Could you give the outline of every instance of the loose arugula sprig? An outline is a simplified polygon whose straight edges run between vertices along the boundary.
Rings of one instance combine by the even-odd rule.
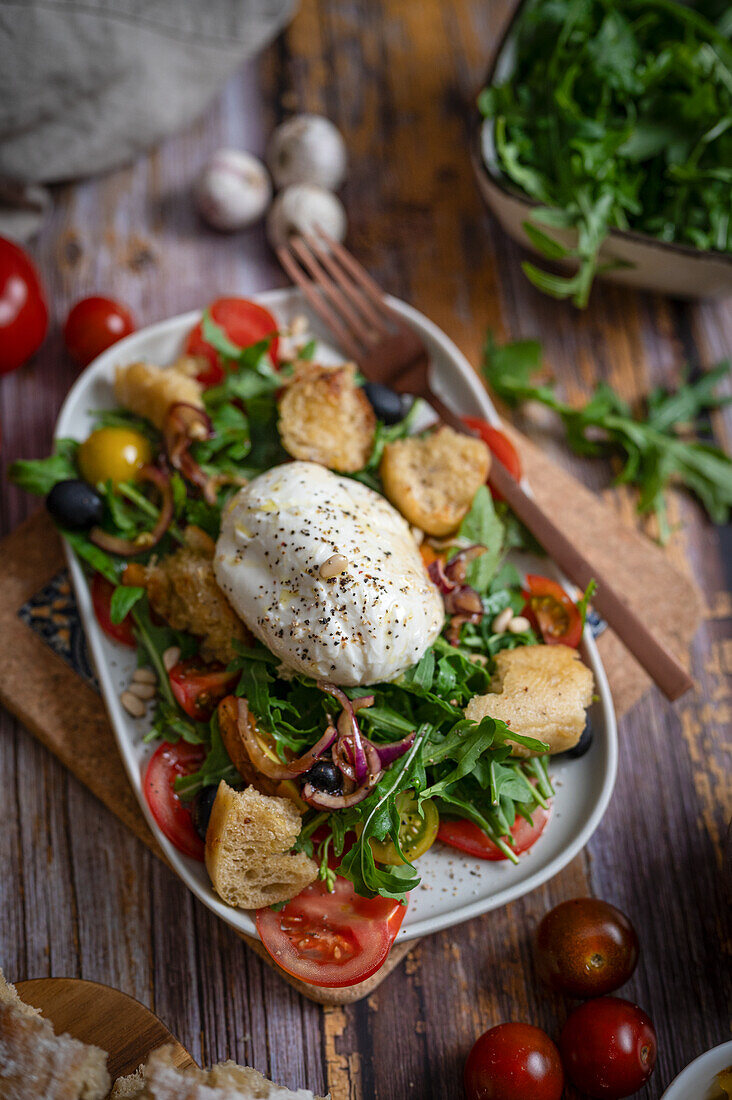
[[[665,494],[669,484],[680,483],[696,496],[716,524],[728,521],[732,507],[732,459],[713,444],[685,439],[681,433],[699,425],[699,417],[730,402],[732,398],[715,395],[716,386],[730,373],[730,362],[724,361],[695,380],[686,378],[674,393],[655,388],[648,397],[644,416],[634,416],[629,406],[605,383],[598,383],[588,403],[575,409],[558,398],[553,384],[533,384],[531,380],[541,369],[542,349],[537,341],[523,341],[498,348],[489,332],[484,351],[483,369],[490,388],[511,406],[534,400],[557,412],[565,428],[567,441],[574,452],[584,455],[618,454],[624,463],[616,481],[639,488],[638,512],[657,514],[660,540],[664,544],[670,536]]]
[[[668,0],[534,0],[523,7],[512,33],[516,59],[510,76],[503,83],[484,89],[478,101],[482,114],[493,122],[493,141],[501,172],[539,205],[523,227],[533,246],[548,260],[573,259],[579,267],[575,276],[554,275],[529,262],[521,265],[529,280],[546,294],[586,306],[595,273],[603,270],[598,253],[610,229],[636,230],[665,241],[680,242],[702,250],[732,251],[732,223],[729,197],[732,180],[732,21],[709,0],[690,5]],[[572,248],[552,234],[569,230],[577,236]]]

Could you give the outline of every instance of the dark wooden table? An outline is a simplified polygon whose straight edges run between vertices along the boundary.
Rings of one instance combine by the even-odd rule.
[[[10,977],[78,976],[115,985],[153,1007],[198,1060],[236,1057],[290,1085],[331,1090],[334,1100],[461,1097],[462,1061],[478,1033],[500,1021],[526,1018],[556,1033],[567,1008],[537,985],[530,956],[531,931],[543,911],[565,897],[592,892],[628,911],[639,929],[643,950],[640,968],[625,992],[649,1010],[659,1033],[659,1065],[644,1095],[654,1099],[692,1057],[729,1037],[730,986],[725,971],[727,900],[722,874],[725,834],[731,811],[729,756],[732,660],[729,531],[715,530],[690,500],[674,496],[670,512],[678,526],[669,553],[699,580],[709,610],[692,652],[697,691],[674,707],[650,692],[621,723],[620,771],[611,808],[586,850],[555,881],[506,909],[427,939],[370,999],[345,1009],[320,1009],[291,991],[49,755],[5,714],[0,714],[0,764],[4,810],[0,841],[0,963]],[[384,285],[428,314],[476,361],[488,326],[501,337],[541,336],[550,362],[569,397],[579,397],[601,377],[631,400],[656,383],[677,383],[685,360],[709,366],[732,347],[732,309],[720,303],[690,305],[600,285],[584,315],[532,291],[519,270],[520,252],[483,212],[466,152],[466,110],[511,6],[510,1],[306,0],[289,32],[256,64],[243,70],[199,124],[131,167],[101,179],[57,189],[54,215],[34,249],[49,290],[55,319],[50,337],[33,363],[0,383],[3,459],[46,454],[59,404],[78,372],[63,353],[59,327],[70,303],[90,293],[111,292],[132,306],[141,325],[195,307],[222,292],[248,293],[283,282],[259,229],[226,238],[202,228],[190,203],[190,182],[211,151],[226,143],[260,151],[272,126],[288,110],[311,109],[331,116],[347,136],[352,165],[344,196],[350,216],[350,245]],[[575,460],[547,434],[557,459],[614,502],[620,522],[636,523],[632,493],[610,489],[610,471],[600,463]],[[9,531],[37,505],[2,483],[2,530]],[[731,417],[714,418],[716,439],[729,442]]]

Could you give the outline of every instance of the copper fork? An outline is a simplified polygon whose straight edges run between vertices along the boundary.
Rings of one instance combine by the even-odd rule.
[[[293,237],[276,251],[281,264],[348,355],[352,357],[368,380],[386,385],[398,392],[419,396],[429,403],[444,423],[458,431],[473,434],[431,388],[428,371],[429,355],[425,344],[408,323],[390,307],[383,291],[352,255],[322,230],[300,237]],[[534,500],[512,477],[494,454],[488,479],[559,567],[583,591],[594,578],[598,588],[592,602],[628,649],[669,699],[674,700],[693,687],[693,681],[679,661],[652,633],[606,578],[601,575]]]

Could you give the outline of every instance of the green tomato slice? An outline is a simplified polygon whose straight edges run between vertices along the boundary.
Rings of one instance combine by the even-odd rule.
[[[423,802],[420,810],[412,791],[405,791],[397,796],[396,805],[400,815],[399,841],[402,852],[406,860],[411,863],[422,856],[434,844],[439,828],[439,816],[433,800]],[[382,842],[372,838],[370,842],[375,860],[383,864],[397,866],[403,862],[392,840],[387,837]]]

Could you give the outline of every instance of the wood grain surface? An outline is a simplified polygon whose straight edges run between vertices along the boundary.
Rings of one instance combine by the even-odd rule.
[[[196,1064],[190,1055],[159,1019],[144,1005],[121,991],[99,983],[72,978],[39,978],[17,983],[17,991],[23,1000],[39,1010],[52,1024],[57,1035],[67,1033],[82,1042],[97,1046],[108,1053],[107,1067],[113,1080],[134,1073],[153,1051],[164,1045],[171,1045],[174,1064],[181,1068]]]
[[[644,947],[639,970],[626,989],[655,1019],[660,1060],[644,1097],[655,1100],[686,1062],[729,1035],[727,899],[722,878],[723,852],[732,799],[728,754],[732,661],[729,531],[714,530],[691,500],[674,496],[672,558],[702,588],[706,617],[691,654],[698,691],[673,707],[652,691],[622,720],[619,781],[607,815],[585,852],[549,885],[501,911],[425,940],[369,999],[354,1006],[320,1009],[283,984],[74,778],[6,714],[0,714],[0,766],[5,794],[0,846],[0,963],[9,977],[75,976],[115,985],[153,1008],[199,1062],[235,1056],[288,1085],[331,1091],[334,1100],[459,1099],[462,1061],[479,1032],[503,1019],[530,1019],[556,1034],[568,1007],[538,987],[531,959],[531,931],[542,912],[562,898],[593,891],[631,914]],[[501,338],[541,336],[549,363],[568,397],[579,398],[601,377],[632,401],[657,383],[677,384],[685,361],[709,366],[732,347],[732,309],[721,302],[693,306],[601,285],[584,315],[537,294],[519,271],[520,251],[484,213],[472,178],[467,147],[466,109],[511,8],[509,1],[305,0],[290,30],[257,63],[242,70],[201,122],[131,167],[103,178],[57,189],[54,215],[35,247],[57,320],[35,362],[0,383],[3,460],[46,453],[58,407],[77,371],[63,353],[59,326],[71,302],[90,293],[113,292],[132,306],[142,324],[194,307],[219,292],[247,293],[283,282],[259,228],[226,239],[201,227],[189,202],[190,183],[210,152],[225,143],[260,151],[274,122],[293,109],[319,110],[333,118],[346,135],[352,162],[344,196],[350,219],[349,244],[385,287],[426,312],[476,364],[487,326]],[[612,504],[621,523],[636,524],[632,493],[610,488],[612,470],[600,462],[572,458],[552,433],[552,424],[540,416],[516,422],[533,440]],[[3,482],[0,508],[4,532],[13,529],[37,505]],[[730,446],[730,410],[713,418],[717,441]]]

